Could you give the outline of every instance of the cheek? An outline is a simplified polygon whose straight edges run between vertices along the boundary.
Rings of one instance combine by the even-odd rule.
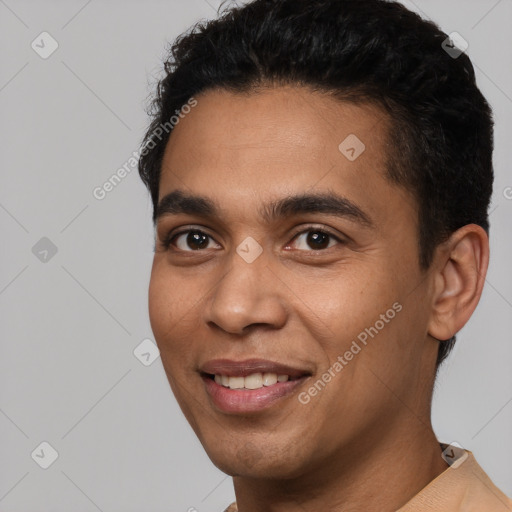
[[[388,268],[367,266],[352,274],[338,274],[338,278],[330,280],[320,293],[316,291],[308,298],[308,303],[315,305],[315,311],[324,323],[328,325],[331,335],[319,342],[327,358],[326,365],[333,365],[341,355],[345,380],[340,380],[331,388],[350,386],[354,395],[357,389],[365,396],[364,400],[372,400],[371,396],[366,395],[369,385],[376,400],[384,390],[377,378],[368,368],[385,381],[390,383],[402,380],[403,364],[407,364],[413,367],[417,364],[418,346],[411,341],[421,338],[422,323],[414,321],[418,318],[416,301],[410,294],[408,279],[404,279],[407,269],[403,267],[403,274],[399,279],[397,272],[391,272]],[[371,386],[373,380],[376,387]]]
[[[148,304],[150,324],[157,344],[164,360],[166,350],[172,349],[172,345],[179,345],[177,341],[184,324],[187,300],[184,294],[189,287],[184,287],[178,282],[176,274],[170,271],[166,266],[164,261],[159,260],[155,257],[150,280],[148,294]]]
[[[170,313],[170,302],[169,291],[164,280],[161,277],[155,262],[154,262],[151,274],[148,293],[148,303],[150,323],[158,344],[163,325],[167,322],[167,318]]]
[[[150,320],[153,331],[156,337],[161,337],[175,328],[178,327],[180,318],[186,316],[187,309],[191,310],[195,301],[193,299],[193,285],[194,281],[189,279],[185,281],[179,278],[179,274],[172,271],[162,255],[156,255],[153,264],[150,280],[148,294],[148,303]]]
[[[201,291],[204,295],[204,290],[202,281],[187,276],[183,277],[177,272],[172,270],[163,258],[155,260],[151,274],[148,293],[148,304],[150,324],[166,370],[176,369],[181,372],[184,361],[188,361],[196,346],[200,341],[198,334],[198,315],[203,302],[201,298]]]
[[[388,277],[390,273],[361,264],[361,265],[338,269],[332,276],[323,276],[322,286],[312,286],[311,281],[307,287],[304,282],[303,291],[303,301],[318,317],[328,329],[330,341],[325,349],[340,350],[363,330],[378,321],[380,315],[385,313],[397,299],[398,293],[394,288],[393,280]]]

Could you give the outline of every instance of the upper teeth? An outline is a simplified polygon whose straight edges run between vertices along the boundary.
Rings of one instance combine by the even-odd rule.
[[[275,373],[255,373],[244,377],[242,376],[237,376],[215,375],[215,382],[231,389],[258,389],[264,386],[270,386],[275,384],[278,382],[285,382],[289,380],[289,375],[279,375]]]

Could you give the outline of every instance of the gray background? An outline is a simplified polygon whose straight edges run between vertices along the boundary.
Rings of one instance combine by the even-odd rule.
[[[143,107],[158,75],[166,43],[200,19],[214,17],[221,0],[111,1],[50,1],[0,0],[0,43],[3,50],[0,71],[0,126],[2,146],[0,209],[2,252],[0,271],[1,356],[0,361],[0,508],[1,512],[98,511],[221,511],[234,497],[231,480],[212,465],[176,405],[158,357],[149,367],[134,356],[134,348],[152,335],[147,315],[147,289],[152,257],[151,203],[135,169],[100,202],[92,194],[137,150],[147,122]],[[408,0],[403,3],[438,22],[447,33],[458,31],[469,43],[468,52],[476,67],[479,85],[494,108],[496,122],[495,183],[491,219],[491,264],[481,303],[466,327],[461,331],[455,351],[442,370],[435,390],[434,423],[439,439],[468,447],[498,486],[512,496],[512,385],[510,332],[512,328],[512,275],[510,271],[512,199],[511,147],[512,79],[512,0],[480,0],[476,1]],[[45,30],[60,44],[50,58],[42,59],[30,45]],[[46,471],[35,462],[51,455],[37,448],[45,440],[60,454]],[[48,242],[46,236],[58,250],[53,256]]]

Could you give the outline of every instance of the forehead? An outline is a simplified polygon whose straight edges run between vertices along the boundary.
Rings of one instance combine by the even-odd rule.
[[[403,199],[403,192],[385,178],[389,119],[378,107],[368,104],[357,105],[338,100],[329,95],[301,87],[288,86],[265,89],[246,94],[234,93],[223,90],[211,90],[196,96],[197,106],[176,125],[165,150],[160,183],[160,198],[176,189],[207,196],[224,205],[237,205],[239,209],[258,210],[254,207],[266,197],[275,198],[312,192],[318,193],[333,191],[351,199],[376,217],[394,201]]]

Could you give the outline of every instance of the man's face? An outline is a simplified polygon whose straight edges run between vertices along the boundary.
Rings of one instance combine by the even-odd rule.
[[[369,446],[415,427],[427,408],[437,346],[427,334],[432,282],[418,267],[417,204],[406,191],[385,179],[385,166],[387,121],[380,110],[369,105],[355,106],[303,88],[282,87],[248,95],[211,90],[196,97],[198,104],[175,128],[164,153],[159,201],[174,192],[203,197],[215,208],[198,209],[195,201],[162,200],[157,223],[157,239],[149,293],[150,320],[167,376],[181,408],[215,465],[231,475],[289,477],[328,464],[335,459],[361,457]],[[275,375],[290,375],[288,382],[282,377],[275,384]],[[330,195],[340,202],[325,200]]]

